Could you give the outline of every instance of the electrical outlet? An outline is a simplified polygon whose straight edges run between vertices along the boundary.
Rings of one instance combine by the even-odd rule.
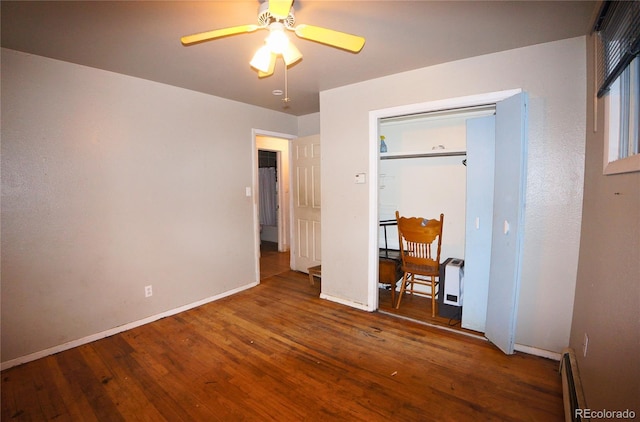
[[[145,296],[146,298],[151,297],[153,293],[152,290],[152,285],[147,285],[149,286],[145,286]]]
[[[583,349],[583,356],[586,357],[587,355],[587,350],[588,346],[589,338],[587,334],[587,333],[584,334]]]

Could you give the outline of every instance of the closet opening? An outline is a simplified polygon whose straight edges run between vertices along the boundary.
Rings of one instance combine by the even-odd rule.
[[[385,311],[380,277],[383,273],[380,264],[382,250],[399,248],[397,232],[389,221],[394,219],[396,210],[402,216],[435,219],[444,213],[440,266],[442,271],[463,261],[458,272],[451,268],[453,275],[438,285],[436,309],[451,298],[446,286],[459,286],[451,297],[458,300],[459,312],[449,308],[446,324],[427,320],[432,314],[430,307],[420,305],[418,314],[408,317],[430,324],[459,326],[465,330],[484,335],[508,355],[514,352],[518,299],[522,270],[527,144],[527,93],[517,89],[397,107],[369,112],[369,168],[375,182],[370,185],[369,280],[368,298],[372,310]],[[386,306],[394,315],[408,305],[404,295],[400,306]],[[420,301],[420,294],[414,294],[414,302]],[[400,289],[400,279],[395,286],[397,293]]]
[[[495,104],[472,107],[411,114],[380,119],[378,129],[380,148],[378,167],[378,213],[380,225],[378,239],[380,252],[379,275],[379,311],[457,330],[479,333],[462,328],[461,285],[464,279],[460,269],[460,262],[464,262],[466,238],[467,192],[467,120],[495,115]],[[442,276],[438,285],[436,316],[432,317],[429,295],[430,291],[427,286],[416,285],[417,294],[409,295],[405,293],[397,309],[392,301],[394,296],[397,304],[400,283],[397,283],[396,293],[392,296],[390,280],[403,275],[400,266],[399,240],[396,222],[396,210],[401,216],[437,219],[441,213],[445,215],[441,247],[441,271],[449,271],[449,280]],[[452,271],[457,271],[457,286],[447,285],[449,300],[445,303],[444,281],[453,282]]]

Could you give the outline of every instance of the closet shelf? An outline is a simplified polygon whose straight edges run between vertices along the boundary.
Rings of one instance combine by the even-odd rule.
[[[383,153],[380,154],[380,160],[394,159],[415,158],[441,157],[454,156],[466,156],[466,151],[462,150],[432,150],[434,151],[418,152],[405,152]]]

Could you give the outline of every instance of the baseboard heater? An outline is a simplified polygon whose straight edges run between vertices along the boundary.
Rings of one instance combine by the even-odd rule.
[[[563,397],[565,416],[565,422],[590,421],[590,418],[583,417],[583,411],[587,408],[574,350],[571,348],[565,348],[562,352],[559,370],[561,375],[563,390]]]

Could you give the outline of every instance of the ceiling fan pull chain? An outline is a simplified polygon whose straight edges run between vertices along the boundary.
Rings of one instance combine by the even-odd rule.
[[[284,70],[284,83],[285,81],[284,98],[281,100],[286,104],[288,104],[290,102],[290,98],[288,96],[288,69],[285,63]]]

